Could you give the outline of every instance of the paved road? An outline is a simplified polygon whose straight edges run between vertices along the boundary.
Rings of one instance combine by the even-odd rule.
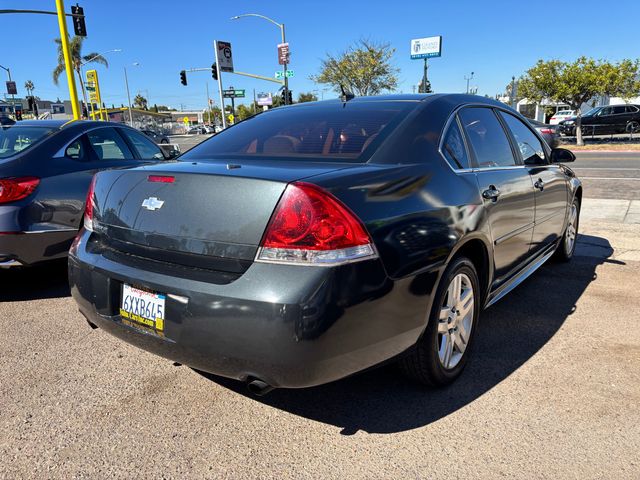
[[[640,200],[640,151],[636,152],[577,152],[577,160],[571,166],[583,181],[585,197],[603,199],[617,199]]]
[[[248,396],[240,384],[190,370],[117,341],[100,330],[91,330],[75,309],[65,284],[65,263],[23,272],[0,272],[0,433],[0,478],[498,478],[592,478],[637,479],[640,466],[640,332],[636,325],[640,312],[637,283],[640,260],[640,225],[583,223],[576,259],[570,264],[547,264],[516,291],[483,314],[474,360],[455,386],[432,392],[405,382],[391,365],[322,387],[296,391],[275,391],[261,399]]]

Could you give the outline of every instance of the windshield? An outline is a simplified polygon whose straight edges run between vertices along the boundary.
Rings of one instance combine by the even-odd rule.
[[[417,103],[413,102],[380,102],[346,103],[331,103],[276,109],[254,116],[224,131],[195,147],[179,158],[184,161],[213,159],[221,157],[263,158],[280,157],[306,159],[314,158],[322,160],[366,161],[364,153],[372,145],[372,149],[387,136]]]
[[[602,109],[602,107],[596,107],[589,110],[585,113],[584,112],[583,116],[592,116]]]
[[[0,128],[0,159],[8,158],[31,147],[41,139],[49,135],[56,130],[56,128],[33,126],[12,125]]]

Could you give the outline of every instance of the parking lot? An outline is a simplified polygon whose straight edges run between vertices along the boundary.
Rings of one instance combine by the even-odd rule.
[[[184,478],[460,478],[639,478],[640,467],[640,347],[638,280],[640,257],[640,154],[605,154],[580,154],[574,169],[585,178],[585,200],[576,256],[570,264],[548,263],[511,294],[483,313],[474,358],[458,382],[443,390],[428,390],[411,385],[390,364],[325,386],[302,390],[277,390],[260,399],[249,395],[241,384],[191,370],[132,347],[86,324],[68,293],[65,262],[19,271],[0,271],[0,349],[3,353],[0,368],[0,478]]]

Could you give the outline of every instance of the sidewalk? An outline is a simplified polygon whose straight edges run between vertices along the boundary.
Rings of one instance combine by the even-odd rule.
[[[598,222],[633,224],[640,224],[640,200],[604,199],[598,199],[586,198],[583,199],[580,217],[581,222],[589,222],[591,223]]]

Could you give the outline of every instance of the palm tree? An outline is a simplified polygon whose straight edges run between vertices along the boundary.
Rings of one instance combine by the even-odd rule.
[[[27,80],[24,85],[24,87],[30,97],[31,95],[32,97],[33,91],[35,88],[34,84],[31,80]]]
[[[108,61],[101,55],[94,52],[86,55],[82,55],[82,48],[84,37],[74,36],[69,40],[69,47],[72,65],[80,81],[84,101],[86,106],[87,102],[86,93],[81,73],[81,68],[83,64],[90,63],[97,63],[108,67]],[[65,70],[64,54],[62,48],[61,38],[57,38],[53,41],[57,44],[58,56],[58,64],[52,72],[54,84],[58,85],[59,81],[59,77]]]
[[[133,101],[134,106],[138,107],[141,109],[147,109],[147,105],[148,103],[147,99],[143,96],[139,94],[137,94],[134,99],[134,103]]]

